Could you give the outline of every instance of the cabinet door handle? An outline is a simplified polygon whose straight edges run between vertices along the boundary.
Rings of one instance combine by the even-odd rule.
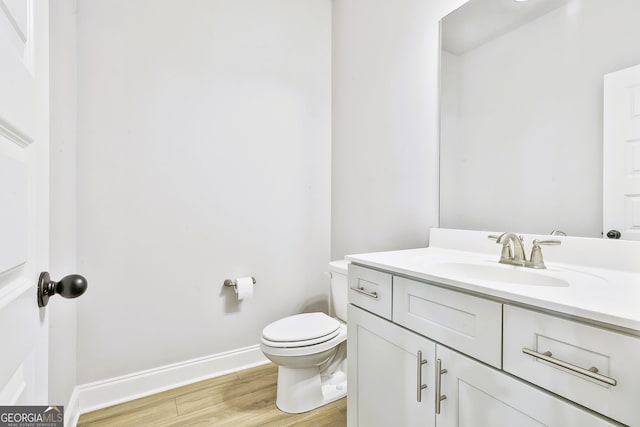
[[[427,388],[427,385],[422,383],[422,365],[426,364],[427,360],[422,360],[422,351],[418,351],[417,354],[417,402],[421,402],[421,394],[423,389]]]
[[[353,286],[351,289],[366,296],[376,299],[378,299],[378,295],[376,291],[370,292],[366,291],[363,287],[357,287],[353,288]]]
[[[435,397],[436,395],[435,408],[436,414],[440,414],[441,410],[441,402],[448,397],[445,395],[441,394],[441,383],[442,385],[441,375],[447,373],[447,369],[442,369],[442,364],[441,359],[436,359],[436,384]]]
[[[552,353],[548,351],[543,354],[527,348],[522,348],[522,352],[526,354],[542,360],[588,377],[595,380],[599,381],[611,386],[617,386],[617,380],[598,373],[598,370],[595,366],[588,369],[583,368],[552,357]]]

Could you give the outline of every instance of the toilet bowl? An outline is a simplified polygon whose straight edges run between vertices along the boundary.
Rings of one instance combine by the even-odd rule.
[[[275,321],[264,328],[261,340],[261,350],[268,359],[278,365],[277,395],[276,404],[279,409],[288,413],[297,413],[306,412],[346,396],[346,347],[347,269],[348,261],[335,261],[330,263],[331,289],[331,304],[335,318],[321,312],[297,314]]]

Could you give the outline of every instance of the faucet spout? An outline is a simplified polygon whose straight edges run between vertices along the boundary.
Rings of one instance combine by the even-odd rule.
[[[504,248],[505,247],[512,247],[512,256],[508,257],[501,257],[500,261],[501,263],[517,265],[521,266],[525,264],[527,260],[525,255],[524,248],[521,238],[515,234],[510,232],[507,232],[502,234],[497,238],[496,243],[502,244]],[[503,249],[503,254],[505,252]]]

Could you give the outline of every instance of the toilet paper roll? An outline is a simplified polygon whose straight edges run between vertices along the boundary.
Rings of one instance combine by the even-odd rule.
[[[247,299],[253,296],[253,292],[254,286],[252,277],[242,277],[236,279],[235,291],[237,294],[239,300]]]

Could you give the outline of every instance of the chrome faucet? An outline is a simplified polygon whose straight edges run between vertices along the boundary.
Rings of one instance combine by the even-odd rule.
[[[538,269],[546,269],[542,255],[540,245],[561,245],[561,240],[534,240],[530,257],[528,261],[524,252],[523,238],[509,231],[498,236],[487,236],[491,239],[495,239],[496,243],[503,244],[499,262],[501,263]]]
[[[522,266],[527,262],[523,244],[522,237],[510,232],[506,232],[497,237],[496,243],[503,245],[500,261],[500,263]]]

